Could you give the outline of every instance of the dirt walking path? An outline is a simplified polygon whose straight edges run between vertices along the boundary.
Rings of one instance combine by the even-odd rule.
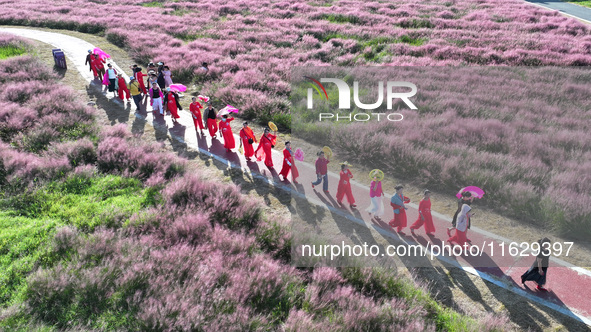
[[[132,104],[124,105],[102,91],[100,83],[92,82],[92,75],[83,63],[88,49],[92,49],[93,45],[81,39],[53,32],[16,28],[0,28],[1,32],[8,32],[47,43],[65,51],[70,69],[76,68],[82,77],[88,95],[96,104],[106,108],[106,122],[112,124],[132,121],[131,130],[140,137],[152,136],[154,140],[169,146],[175,151],[190,159],[201,159],[208,167],[213,165],[230,181],[241,184],[243,191],[262,198],[272,211],[277,211],[283,205],[283,214],[288,217],[294,211],[294,221],[309,231],[344,238],[350,242],[352,238],[369,243],[376,243],[382,246],[395,243],[413,243],[426,244],[426,237],[397,236],[387,225],[367,222],[370,218],[363,211],[352,211],[336,207],[332,196],[312,191],[308,183],[314,176],[311,164],[298,163],[302,175],[300,181],[304,186],[280,182],[274,169],[267,169],[262,163],[246,162],[242,155],[232,152],[227,154],[220,141],[211,139],[208,135],[202,137],[195,132],[191,116],[186,112],[182,112],[179,124],[173,124],[168,117],[153,116],[150,109],[135,110]],[[441,256],[425,268],[411,269],[414,277],[431,282],[438,291],[437,299],[462,312],[478,316],[477,310],[492,311],[507,311],[513,321],[522,328],[530,328],[534,330],[555,329],[562,326],[572,330],[587,330],[586,324],[590,324],[591,306],[588,302],[591,297],[591,275],[588,271],[570,266],[564,261],[554,260],[549,283],[558,285],[563,277],[571,281],[563,288],[556,286],[548,294],[540,294],[523,289],[515,279],[523,269],[511,269],[520,265],[517,260],[509,262],[503,260],[495,261],[494,256],[488,251],[486,261],[471,261],[461,258]],[[475,243],[486,241],[497,243],[510,242],[510,240],[474,227],[470,236]],[[435,239],[445,239],[444,229],[449,221],[449,217],[435,213],[437,231]],[[279,151],[275,151],[273,158],[276,167],[280,169],[282,158]],[[416,218],[416,205],[410,204],[409,225]],[[359,198],[359,210],[363,210],[368,204],[368,195]],[[332,173],[330,181],[333,193],[337,181],[336,174]],[[365,184],[354,182],[360,191],[368,190]],[[579,292],[572,292],[573,282],[577,283]],[[398,260],[396,264],[406,265],[404,261]]]

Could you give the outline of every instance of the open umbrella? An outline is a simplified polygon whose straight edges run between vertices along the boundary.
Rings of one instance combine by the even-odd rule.
[[[384,175],[383,171],[382,171],[378,169],[373,169],[375,170],[370,171],[369,176],[369,178],[373,180],[374,177],[377,178],[377,181],[381,181],[384,179]]]
[[[465,192],[470,192],[472,196],[472,197],[480,199],[481,198],[482,198],[485,193],[481,188],[474,186],[469,186],[461,189],[456,195],[456,196],[459,200],[462,196],[462,193]]]
[[[209,97],[201,95],[198,95],[197,98],[198,99],[204,102],[208,102],[209,101]]]
[[[181,92],[185,92],[187,90],[186,86],[185,86],[181,84],[172,84],[169,86],[172,91]]]
[[[295,159],[300,161],[304,161],[304,151],[299,148],[295,150],[294,157]]]
[[[110,58],[110,55],[105,52],[101,49],[97,47],[93,49],[93,53],[97,55],[98,55],[101,60],[106,60],[104,59]]]
[[[238,113],[239,110],[236,108],[230,105],[227,105],[227,106],[223,108],[218,112],[218,116],[222,116],[228,114],[232,112],[234,113]]]

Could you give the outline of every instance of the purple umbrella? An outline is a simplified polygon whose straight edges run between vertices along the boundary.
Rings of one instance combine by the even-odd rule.
[[[470,192],[472,196],[472,197],[476,198],[480,198],[479,199],[483,197],[485,193],[481,188],[474,186],[467,186],[469,187],[462,188],[456,195],[456,196],[459,200],[462,196],[462,193],[465,192]]]

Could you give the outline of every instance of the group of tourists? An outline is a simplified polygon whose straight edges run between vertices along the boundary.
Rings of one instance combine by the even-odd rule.
[[[148,97],[154,114],[164,116],[164,106],[170,113],[174,123],[179,117],[178,110],[184,110],[179,102],[179,93],[169,88],[173,83],[171,69],[162,62],[148,64],[146,75],[139,66],[134,65],[129,68],[134,72],[127,83],[122,73],[118,73],[111,64],[89,50],[86,62],[93,73],[95,79],[102,79],[103,84],[120,99],[130,101],[132,97],[138,110]],[[236,119],[228,114],[223,114],[218,122],[218,113],[206,96],[193,97],[189,108],[196,130],[203,138],[205,127],[212,139],[223,138],[226,151],[231,152],[236,146],[231,124]],[[277,133],[266,126],[259,140],[245,120],[239,133],[240,149],[247,161],[263,161],[268,168],[273,168],[272,150],[277,143]],[[447,242],[463,245],[472,241],[466,236],[471,225],[471,217],[475,215],[471,206],[474,200],[470,191],[461,193],[452,222],[452,226],[447,229]],[[403,195],[403,185],[396,185],[394,194],[389,201],[393,212],[393,217],[388,224],[396,233],[404,235],[403,229],[407,227],[406,204],[410,203],[410,199]],[[424,190],[422,199],[419,203],[417,220],[410,226],[410,232],[416,237],[415,230],[424,227],[426,234],[432,238],[436,232],[431,213],[430,190]],[[336,196],[338,205],[344,207],[343,200],[346,198],[351,209],[357,209],[351,186],[352,173],[348,162],[342,162],[340,166],[339,179]],[[371,180],[369,194],[371,202],[366,210],[372,219],[382,223],[381,217],[385,214],[382,198],[385,194],[382,188],[381,178],[370,173]],[[524,286],[526,281],[535,281],[538,289],[545,291],[546,275],[550,253],[542,250],[531,268],[520,277]],[[287,140],[283,153],[283,163],[279,174],[286,182],[291,172],[293,181],[296,185],[299,173],[295,164],[294,153],[291,147],[291,143]],[[318,151],[315,165],[317,180],[311,183],[313,189],[322,183],[323,191],[328,195],[328,165],[330,161],[323,151]],[[545,238],[538,241],[540,247],[551,240]],[[202,70],[209,71],[207,63],[203,63]]]

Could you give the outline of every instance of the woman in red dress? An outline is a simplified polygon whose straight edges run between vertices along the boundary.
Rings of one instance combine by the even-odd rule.
[[[419,215],[416,220],[410,228],[412,235],[415,236],[414,230],[419,228],[424,224],[425,231],[428,236],[434,236],[435,229],[431,213],[430,191],[425,189],[424,194],[424,198],[420,201],[418,211],[419,209]]]
[[[291,145],[289,141],[288,140],[285,144],[285,148],[283,151],[283,163],[281,171],[279,174],[283,176],[285,182],[286,180],[287,182],[287,177],[290,172],[291,170],[292,172],[292,178],[295,183],[297,183],[296,179],[299,174],[297,173],[297,169],[295,168],[294,163],[293,153],[291,149]]]
[[[260,139],[260,143],[256,151],[255,150],[255,155],[258,161],[261,161],[265,157],[265,165],[269,168],[273,168],[272,153],[272,149],[275,145],[277,136],[273,134],[270,134],[270,129],[265,127],[264,133]]]
[[[349,164],[345,162],[341,164],[341,170],[339,174],[340,177],[339,181],[336,195],[337,203],[341,206],[343,205],[342,202],[343,197],[346,196],[347,200],[353,210],[355,207],[356,209],[355,200],[352,193],[350,181],[354,176],[348,168]]]
[[[198,102],[196,97],[192,97],[192,102],[190,105],[190,112],[192,115],[196,131],[200,131],[201,136],[205,135],[204,134],[203,129],[204,131],[204,125],[203,125],[201,109],[204,107]]]
[[[234,118],[232,117],[227,117],[229,116],[225,113],[222,117],[222,119],[219,123],[219,129],[222,133],[222,135],[224,139],[224,148],[225,146],[227,152],[231,152],[231,149],[235,148],[235,141],[231,127],[230,122],[234,120]]]
[[[258,142],[252,130],[248,125],[248,122],[244,121],[243,124],[243,128],[239,131],[241,142],[242,147],[243,146],[244,150],[244,154],[247,161],[250,161],[250,159],[254,154],[253,143]]]
[[[177,119],[181,117],[178,114],[178,109],[182,110],[182,107],[178,101],[178,96],[175,92],[170,90],[170,88],[167,88],[167,93],[165,97],[164,98],[164,103],[169,111],[171,112],[172,119],[174,123],[177,123]]]

